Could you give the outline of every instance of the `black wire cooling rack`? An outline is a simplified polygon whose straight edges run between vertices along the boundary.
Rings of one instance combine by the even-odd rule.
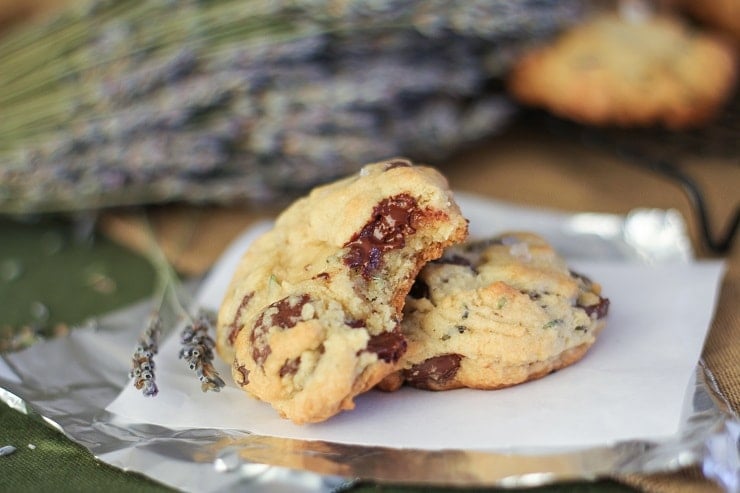
[[[681,163],[692,157],[717,157],[728,161],[728,166],[740,166],[740,93],[738,93],[713,123],[700,129],[681,131],[672,131],[658,128],[644,129],[599,128],[581,125],[546,115],[546,127],[553,133],[576,139],[586,145],[618,156],[627,162],[649,172],[654,173],[680,186],[690,201],[693,218],[697,223],[701,243],[708,253],[714,255],[724,255],[730,251],[737,237],[740,226],[740,183],[737,184],[736,205],[726,225],[719,227],[711,223],[708,211],[708,205],[712,199],[693,177],[682,168]]]

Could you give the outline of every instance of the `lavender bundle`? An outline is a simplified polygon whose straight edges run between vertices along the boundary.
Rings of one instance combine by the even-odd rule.
[[[0,212],[56,211],[175,200],[220,201],[239,199],[266,203],[355,170],[360,164],[398,154],[434,163],[470,142],[495,132],[505,120],[510,108],[497,83],[517,50],[579,18],[579,1],[545,2],[538,0],[474,0],[465,2],[393,0],[367,2],[363,0],[96,0],[64,12],[48,24],[25,29],[0,40]]]
[[[144,216],[143,221],[150,240],[149,258],[157,273],[159,287],[154,297],[156,306],[139,340],[132,357],[132,365],[129,374],[135,388],[142,391],[144,396],[155,397],[159,391],[156,381],[154,356],[158,353],[160,340],[184,321],[185,325],[180,336],[181,348],[178,355],[180,359],[184,359],[190,369],[201,383],[201,391],[218,391],[226,385],[213,365],[215,343],[210,334],[214,332],[214,315],[202,309],[195,318],[184,308],[193,304],[180,282],[179,278],[156,241],[151,225]]]

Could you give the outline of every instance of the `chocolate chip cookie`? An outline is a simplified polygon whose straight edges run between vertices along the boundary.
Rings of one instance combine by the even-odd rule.
[[[432,390],[445,390],[463,387],[494,389],[513,385],[537,378],[578,361],[590,347],[605,324],[609,301],[600,295],[601,287],[584,276],[570,271],[566,263],[543,238],[531,233],[507,233],[489,240],[474,242],[448,249],[441,258],[424,267],[410,293],[404,311],[402,330],[408,341],[408,349],[402,358],[403,370],[385,379],[379,388],[393,391],[404,382],[415,387]]]
[[[552,44],[533,51],[518,61],[510,76],[509,87],[515,98],[526,104],[543,107],[560,116],[588,124],[630,126],[662,125],[674,129],[701,125],[713,118],[732,93],[736,77],[736,58],[733,48],[716,35],[696,30],[680,19],[663,15],[648,15],[636,16],[606,14],[586,22],[567,32]]]
[[[408,346],[399,327],[406,296],[423,264],[439,257],[447,246],[464,241],[468,226],[454,201],[445,178],[434,169],[397,159],[365,166],[357,175],[317,188],[285,210],[277,219],[274,228],[256,240],[242,258],[219,311],[217,347],[220,355],[233,363],[232,372],[235,382],[251,395],[268,402],[283,416],[297,423],[320,422],[339,412],[354,408],[353,399],[399,368],[399,361]]]

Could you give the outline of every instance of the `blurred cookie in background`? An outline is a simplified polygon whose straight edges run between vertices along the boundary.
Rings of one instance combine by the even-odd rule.
[[[559,116],[592,125],[612,125],[630,127],[659,125],[673,130],[700,126],[710,121],[730,97],[736,80],[737,67],[735,49],[720,36],[694,28],[681,18],[663,13],[654,13],[647,9],[623,8],[618,12],[601,14],[568,31],[552,43],[531,51],[520,59],[513,69],[508,82],[509,91],[521,103],[544,108]]]

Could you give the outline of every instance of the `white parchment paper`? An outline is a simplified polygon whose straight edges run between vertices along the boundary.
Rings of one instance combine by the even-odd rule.
[[[203,394],[196,379],[190,375],[183,361],[177,359],[178,343],[176,335],[161,348],[157,361],[157,382],[161,392],[157,398],[146,398],[129,385],[106,409],[126,422],[159,424],[171,428],[205,428],[238,429],[268,436],[398,448],[488,450],[492,451],[562,449],[609,445],[623,440],[669,438],[678,432],[687,387],[694,373],[713,313],[724,265],[719,262],[690,262],[677,259],[656,263],[570,259],[571,266],[602,284],[604,293],[611,301],[608,323],[595,345],[581,362],[534,382],[496,391],[460,390],[435,393],[406,388],[391,394],[372,391],[356,398],[356,410],[342,413],[321,424],[298,426],[280,418],[269,405],[252,399],[232,384],[228,368],[219,361],[217,367],[229,384],[220,394]],[[223,256],[201,288],[197,299],[203,306],[216,309],[242,251],[268,225],[262,224],[243,234]],[[486,215],[485,205],[469,204],[472,233],[485,236],[501,229],[531,229],[547,236],[547,229],[562,220],[557,214],[542,222],[541,210],[533,227],[521,218],[510,219],[511,225],[496,221],[482,223]]]

